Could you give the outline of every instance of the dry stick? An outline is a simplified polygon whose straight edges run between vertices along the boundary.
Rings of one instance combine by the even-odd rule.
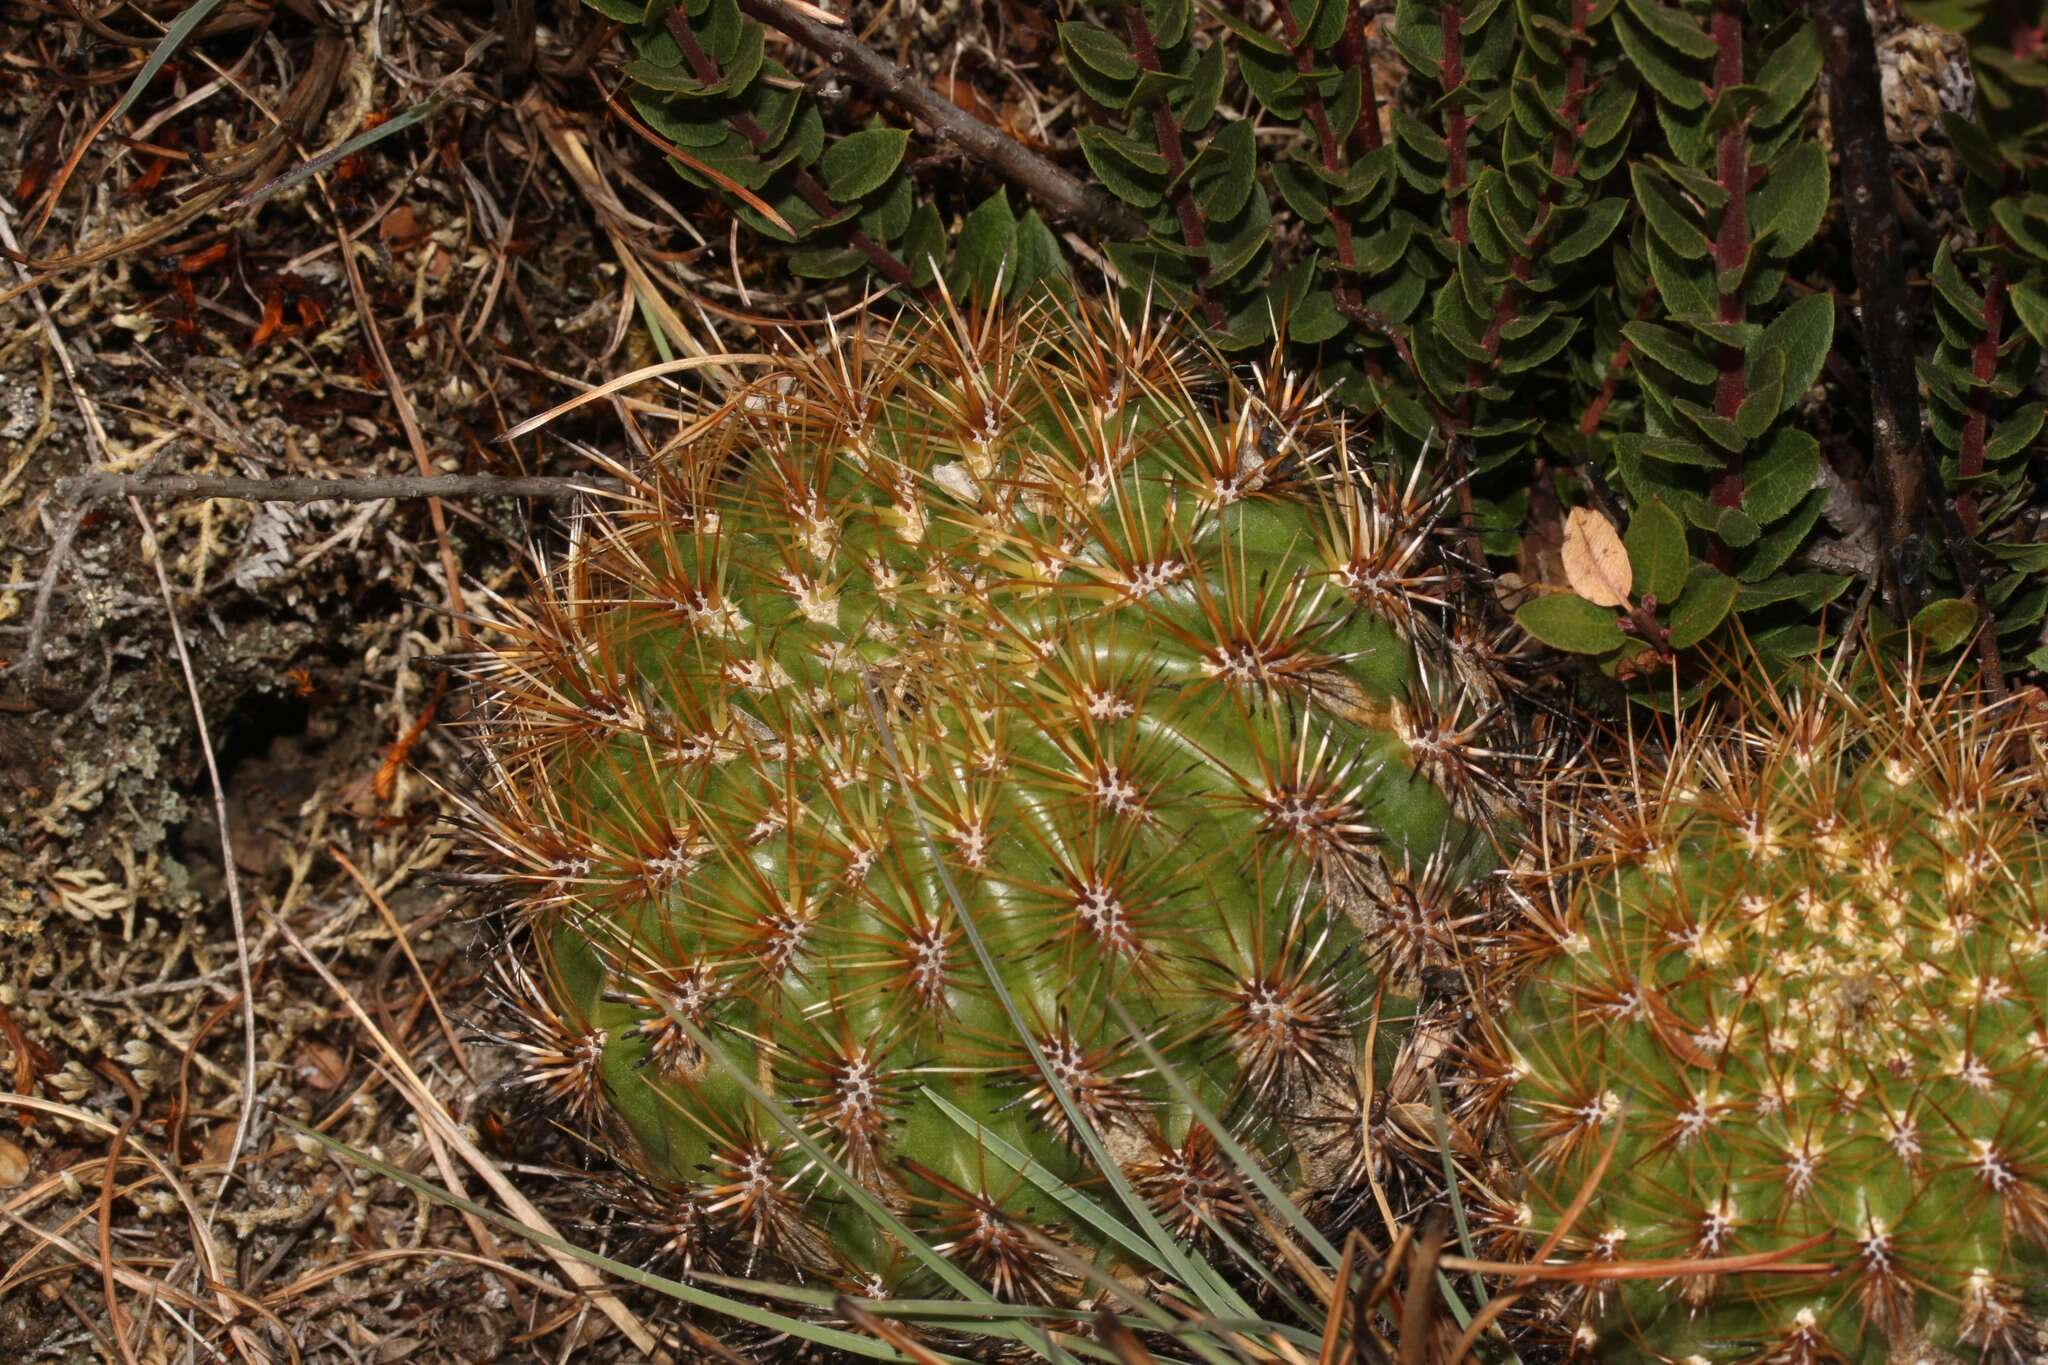
[[[1843,211],[1850,229],[1852,260],[1860,294],[1860,323],[1869,372],[1876,470],[1881,512],[1878,528],[1882,590],[1904,616],[1918,606],[1927,517],[1928,481],[1913,348],[1914,320],[1906,293],[1880,80],[1872,32],[1860,0],[1815,0],[1812,7],[1823,55],[1828,110],[1840,155]]]
[[[1840,154],[1844,213],[1850,228],[1853,264],[1861,297],[1861,327],[1869,369],[1878,492],[1879,577],[1885,593],[1903,619],[1918,608],[1929,510],[1935,508],[1957,575],[1978,612],[1978,650],[1988,685],[2002,694],[2004,681],[1994,622],[1984,600],[1980,571],[1968,536],[1974,529],[1974,506],[1948,498],[1923,434],[1913,342],[1914,321],[1904,282],[1889,149],[1874,38],[1861,0],[1812,0],[1824,62],[1829,110]],[[1992,361],[1995,365],[1999,321],[1994,308],[2000,290],[1996,269],[1985,307]],[[1978,408],[1967,419],[1975,428],[1981,466],[1982,412]],[[1970,432],[1965,430],[1965,471],[1967,475]]]
[[[428,497],[503,496],[552,500],[620,493],[624,486],[617,479],[529,476],[463,475],[410,475],[351,478],[294,477],[272,478],[178,474],[164,475],[93,473],[62,478],[57,485],[60,497],[82,503],[110,497],[201,498],[294,503],[327,501],[364,502]]]
[[[829,61],[837,72],[920,119],[972,158],[989,165],[1049,209],[1092,230],[1124,238],[1142,237],[1145,226],[1108,192],[1087,185],[992,126],[983,122],[848,34],[814,22],[782,0],[738,0],[741,10]]]

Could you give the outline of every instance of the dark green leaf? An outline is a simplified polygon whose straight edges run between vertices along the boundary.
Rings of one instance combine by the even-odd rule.
[[[1063,279],[1067,273],[1065,258],[1057,238],[1035,209],[1031,209],[1018,222],[1014,237],[1014,263],[1006,289],[1012,299],[1029,296],[1047,281]]]
[[[1948,243],[1944,240],[1937,250],[1930,278],[1941,298],[1959,315],[1959,319],[1972,325],[1972,336],[1982,336],[1983,299],[1962,277],[1956,266]]]
[[[1187,34],[1192,17],[1192,6],[1188,0],[1145,0],[1144,7],[1148,24],[1159,47],[1165,49],[1176,47]]]
[[[852,201],[882,186],[901,163],[907,146],[908,132],[902,129],[874,128],[842,138],[825,150],[820,162],[820,171],[835,202],[844,203]]]
[[[1784,356],[1786,368],[1785,393],[1787,403],[1796,402],[1817,379],[1832,343],[1835,314],[1833,296],[1824,292],[1809,295],[1791,304],[1766,326],[1756,343],[1756,352],[1780,351]]]
[[[1015,242],[1016,220],[1003,191],[999,191],[968,214],[959,234],[948,278],[954,289],[985,299],[991,295],[997,280],[1006,274]]]
[[[1532,636],[1553,648],[1576,654],[1602,654],[1621,647],[1627,639],[1619,628],[1614,610],[1601,608],[1577,596],[1561,593],[1536,597],[1523,605],[1516,613],[1516,622]]]
[[[898,248],[899,254],[912,271],[912,285],[921,288],[930,284],[938,277],[946,246],[943,222],[935,206],[927,203],[917,206]]]
[[[1225,57],[1223,43],[1212,43],[1202,50],[1191,71],[1187,82],[1178,93],[1174,107],[1184,129],[1192,133],[1200,131],[1208,125],[1214,114],[1223,89],[1225,76]]]
[[[2004,159],[1996,143],[1979,123],[1947,110],[1942,110],[1940,119],[1950,145],[1954,147],[1968,169],[1979,180],[1994,186],[2003,180]]]
[[[1654,500],[1634,512],[1624,539],[1637,593],[1668,603],[1676,597],[1685,584],[1690,559],[1684,526],[1680,518],[1662,500]]]
[[[2031,444],[2043,425],[2044,408],[2040,403],[2033,403],[2014,410],[2001,421],[1983,451],[1983,458],[1988,462],[1996,463],[2021,452]]]
[[[1227,123],[1195,159],[1190,171],[1190,180],[1197,203],[1211,220],[1232,220],[1244,207],[1256,182],[1257,158],[1252,120],[1242,119]]]
[[[1062,49],[1070,63],[1082,65],[1097,74],[1113,81],[1131,81],[1137,78],[1140,68],[1127,47],[1115,36],[1089,23],[1077,21],[1059,24],[1058,35]]]
[[[863,252],[856,249],[833,246],[799,250],[791,253],[788,262],[791,272],[801,277],[819,279],[835,279],[851,275],[868,264],[868,256]]]
[[[1713,59],[1718,51],[1715,40],[1686,15],[1653,0],[1626,0],[1630,14],[1640,21],[1648,32],[1680,54],[1698,59]]]
[[[1624,432],[1616,437],[1616,449],[1633,457],[1657,459],[1665,462],[1721,470],[1725,463],[1724,458],[1694,441],[1680,437]]]
[[[1757,523],[1744,512],[1736,508],[1718,508],[1711,530],[1730,548],[1744,548],[1756,542],[1759,534]]]
[[[1238,70],[1245,84],[1259,104],[1281,121],[1292,122],[1301,116],[1306,103],[1302,80],[1290,56],[1270,54],[1251,48],[1240,48],[1236,53]]]
[[[1165,158],[1109,130],[1091,125],[1080,130],[1078,137],[1084,157],[1104,185],[1120,199],[1139,209],[1151,208],[1162,202],[1168,166]]]
[[[1332,291],[1316,290],[1307,295],[1287,319],[1289,339],[1302,344],[1315,344],[1339,335],[1347,329],[1349,322],[1338,309]]]
[[[1686,399],[1673,398],[1671,406],[1714,444],[1734,455],[1741,453],[1748,445],[1747,439],[1734,420],[1722,417],[1715,410]]]
[[[1706,565],[1699,565],[1694,568],[1669,616],[1670,647],[1676,650],[1691,648],[1707,638],[1725,619],[1734,605],[1739,587],[1734,579]]]
[[[1969,640],[1974,633],[1978,619],[1978,609],[1969,601],[1959,598],[1949,598],[1930,602],[1914,614],[1912,628],[1923,637],[1929,649],[1936,653],[1945,653],[1957,648]]]
[[[2037,259],[2048,259],[2048,238],[2039,229],[2038,220],[2028,212],[2025,204],[2020,198],[2006,197],[1994,203],[1991,210],[1994,223],[2002,229],[2015,246]]]
[[[1755,585],[1743,584],[1735,603],[1736,611],[1746,613],[1789,601],[1796,602],[1810,612],[1834,600],[1854,580],[1843,575],[1809,573],[1775,576]]]
[[[1642,355],[1670,372],[1681,380],[1701,385],[1714,383],[1718,373],[1715,366],[1697,354],[1682,334],[1656,323],[1645,321],[1631,321],[1623,326],[1623,334]]]
[[[1693,211],[1678,197],[1661,177],[1639,164],[1631,167],[1631,178],[1646,221],[1651,229],[1667,248],[1685,258],[1704,260],[1711,254],[1711,243]]]
[[[1711,271],[1705,262],[1688,262],[1669,249],[1655,233],[1650,233],[1646,242],[1652,273],[1660,297],[1672,315],[1714,316],[1718,298],[1713,290]]]
[[[1806,107],[1807,94],[1812,88],[1821,70],[1821,52],[1817,34],[1810,24],[1802,23],[1777,47],[1757,71],[1754,82],[1770,93],[1767,102],[1757,113],[1755,123],[1762,128],[1775,126],[1796,110]]]
[[[1788,257],[1805,246],[1817,232],[1830,202],[1827,155],[1816,142],[1801,142],[1777,162],[1765,184],[1750,199],[1750,231],[1755,240],[1770,232],[1769,250],[1778,257]]]
[[[1499,372],[1504,375],[1517,374],[1544,364],[1554,357],[1568,344],[1580,326],[1580,318],[1551,319],[1541,330],[1524,335],[1517,323],[1502,332],[1508,339],[1501,349],[1498,364]],[[1516,335],[1508,338],[1508,331],[1514,331]]]
[[[1608,76],[1591,98],[1589,111],[1581,135],[1582,149],[1598,149],[1606,147],[1614,138],[1627,128],[1635,107],[1639,87],[1631,72],[1622,69]]]
[[[1819,518],[1827,496],[1824,490],[1815,489],[1796,511],[1756,539],[1738,571],[1738,577],[1745,583],[1758,583],[1776,573],[1804,542]]]
[[[1768,526],[1794,511],[1814,488],[1819,472],[1820,453],[1817,441],[1807,433],[1788,427],[1779,429],[1761,455],[1752,459],[1747,469],[1742,509],[1760,526]]]
[[[1699,75],[1686,69],[1634,19],[1626,15],[1617,15],[1613,27],[1623,49],[1635,69],[1663,101],[1681,110],[1703,109],[1707,102]]]
[[[2021,324],[2038,345],[2048,346],[2048,293],[2032,283],[2021,283],[2014,286],[2009,294],[2016,315]]]
[[[1627,199],[1619,197],[1611,197],[1595,201],[1574,215],[1576,220],[1570,229],[1556,238],[1541,257],[1545,262],[1552,265],[1566,264],[1578,260],[1605,245],[1626,212]]]

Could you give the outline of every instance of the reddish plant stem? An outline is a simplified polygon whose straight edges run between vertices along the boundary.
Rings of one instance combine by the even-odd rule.
[[[1155,138],[1161,156],[1167,161],[1169,181],[1176,184],[1171,197],[1185,244],[1195,255],[1191,258],[1196,274],[1195,297],[1206,321],[1213,327],[1221,327],[1228,318],[1224,308],[1207,290],[1206,281],[1210,267],[1207,257],[1208,231],[1205,215],[1183,175],[1186,165],[1180,125],[1167,100],[1161,97],[1150,104]],[[1127,10],[1128,26],[1134,57],[1142,71],[1157,72],[1161,70],[1156,40],[1139,5],[1133,5]]]
[[[1714,258],[1717,274],[1739,276],[1747,260],[1750,245],[1745,211],[1749,176],[1746,117],[1735,121],[1718,136],[1717,179],[1727,197],[1717,233]],[[1712,19],[1712,35],[1717,47],[1712,97],[1743,83],[1743,10],[1734,0],[1718,0]],[[1726,343],[1717,348],[1716,415],[1733,420],[1747,395],[1744,351]],[[1744,491],[1744,462],[1741,453],[1730,453],[1711,499],[1719,507],[1739,507]],[[1721,323],[1738,324],[1745,320],[1746,305],[1739,279],[1719,295],[1717,317]]]
[[[1491,358],[1496,353],[1505,326],[1514,318],[1519,302],[1517,284],[1527,280],[1546,238],[1565,178],[1575,172],[1577,139],[1580,133],[1579,114],[1586,93],[1587,47],[1585,40],[1593,0],[1572,0],[1570,55],[1567,62],[1565,87],[1557,110],[1559,126],[1553,138],[1551,181],[1540,194],[1537,213],[1527,238],[1509,255],[1510,280],[1503,285],[1480,345]]]
[[[1985,334],[1972,348],[1972,376],[1981,385],[1995,378],[2006,304],[2007,281],[2004,265],[1992,264],[1984,283],[1984,300],[1980,318]],[[1962,484],[1983,473],[1990,404],[1990,390],[1979,386],[1970,390],[1968,408],[1958,453],[1958,481]],[[1980,523],[1980,511],[1976,494],[1966,486],[1957,492],[1954,500],[1958,517],[1967,536],[1977,535]],[[1986,238],[1990,245],[2003,244],[2004,234],[1994,226]]]
[[[1740,324],[1746,318],[1746,305],[1739,277],[1750,251],[1745,204],[1749,178],[1746,115],[1721,131],[1716,151],[1716,179],[1727,196],[1715,240],[1714,261],[1718,277],[1736,276],[1735,287],[1721,291],[1716,309],[1719,322]],[[1717,48],[1710,99],[1743,82],[1743,11],[1737,0],[1717,0],[1711,23],[1712,36]],[[1747,395],[1745,355],[1741,347],[1721,343],[1716,349],[1715,411],[1718,416],[1733,420]],[[1739,508],[1745,491],[1746,460],[1741,452],[1729,452],[1724,462],[1722,474],[1709,491],[1710,503],[1721,508]],[[1734,571],[1734,551],[1717,535],[1708,544],[1708,562],[1725,573]]]
[[[1464,246],[1469,240],[1468,206],[1466,198],[1469,117],[1459,100],[1452,100],[1445,110],[1444,126],[1447,149],[1446,195],[1450,202],[1450,238],[1455,245]],[[1467,82],[1462,62],[1462,5],[1460,0],[1446,0],[1441,11],[1442,32],[1441,85],[1447,98],[1460,93]]]
[[[1344,169],[1343,153],[1323,100],[1311,87],[1304,108],[1317,134],[1321,162],[1326,172],[1339,175]],[[1315,53],[1305,41],[1289,5],[1282,3],[1274,7],[1298,70],[1305,78],[1316,69]],[[1335,235],[1335,245],[1340,265],[1347,270],[1353,268],[1356,260],[1352,224],[1334,205],[1325,205],[1325,215]],[[1349,281],[1340,281],[1339,292],[1349,288]],[[1360,118],[1364,118],[1367,111],[1362,108]],[[1354,9],[1353,20],[1359,17]]]
[[[1367,36],[1368,16],[1364,6],[1352,0],[1344,31],[1336,49],[1339,69],[1360,71],[1362,80],[1362,100],[1360,116],[1351,133],[1354,157],[1361,158],[1384,145]]]
[[[1600,391],[1589,405],[1578,423],[1579,433],[1589,436],[1595,431],[1615,396],[1633,350],[1630,343],[1624,336],[1609,363],[1607,376]],[[1654,288],[1647,288],[1635,309],[1634,320],[1641,321],[1648,318],[1656,295]]]
[[[665,19],[666,27],[688,60],[697,79],[709,86],[723,77],[717,62],[704,50],[680,8],[670,10]],[[850,229],[848,239],[884,277],[899,286],[909,286],[914,278],[910,269],[894,253],[856,226]],[[835,205],[822,185],[807,171],[798,168],[793,175],[793,185],[811,209],[826,219],[838,214],[843,206]],[[729,117],[729,125],[759,151],[768,150],[769,134],[750,114],[740,113]]]

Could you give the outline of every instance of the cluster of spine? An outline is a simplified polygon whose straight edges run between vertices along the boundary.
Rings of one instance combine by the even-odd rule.
[[[937,315],[847,338],[698,415],[625,506],[595,514],[474,666],[489,779],[471,809],[475,840],[520,929],[505,969],[527,1084],[559,1118],[625,1154],[648,1186],[637,1213],[684,1263],[767,1263],[872,1289],[901,1290],[903,1259],[776,1115],[979,1282],[1003,1296],[1058,1300],[1076,1289],[1064,1248],[1091,1244],[1016,1167],[1019,1152],[1069,1182],[1093,1180],[1077,1117],[1178,1234],[1253,1236],[1256,1224],[1215,1143],[1136,1045],[1142,1036],[1261,1157],[1302,1179],[1317,1132],[1359,1128],[1363,1039],[1382,992],[1452,956],[1459,888],[1494,858],[1487,832],[1510,795],[1483,723],[1496,707],[1484,645],[1441,631],[1430,500],[1361,466],[1318,397],[1285,378],[1224,379],[1167,330],[1080,308]]]
[[[1759,705],[1743,722],[1690,721],[1660,758],[1646,751],[1576,783],[1557,824],[1578,854],[1548,871],[1555,894],[1533,971],[1511,1000],[1481,1074],[1526,1181],[1520,1207],[1502,1211],[1505,1248],[1557,1260],[1632,1263],[1647,1273],[1588,1281],[1571,1307],[1581,1346],[1607,1354],[1705,1360],[1886,1360],[1906,1350],[2007,1357],[2039,1353],[2038,1290],[2048,1266],[2048,851],[2038,710],[1945,689],[1925,698],[1888,671],[1866,669],[1854,689],[1831,680]]]

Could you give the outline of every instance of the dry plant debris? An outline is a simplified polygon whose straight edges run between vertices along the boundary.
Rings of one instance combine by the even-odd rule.
[[[680,226],[649,181],[652,153],[608,121],[588,68],[606,28],[570,4],[539,16],[527,78],[502,63],[507,37],[492,15],[362,4],[215,5],[124,112],[118,104],[185,5],[142,3],[94,14],[29,2],[0,6],[0,396],[0,1092],[0,1360],[544,1361],[662,1358],[648,1304],[599,1295],[591,1272],[330,1155],[286,1119],[602,1251],[621,1239],[579,1213],[576,1151],[495,1088],[499,1057],[468,1042],[483,1017],[477,934],[448,866],[440,783],[461,783],[463,698],[441,666],[464,642],[463,589],[515,590],[527,540],[565,534],[562,497],[605,476],[577,447],[629,454],[661,440],[661,394],[644,383],[582,404],[541,438],[503,439],[521,419],[660,358],[643,319],[688,355],[727,346],[717,308],[781,306],[658,253]],[[198,736],[204,723],[219,772],[219,805]]]

